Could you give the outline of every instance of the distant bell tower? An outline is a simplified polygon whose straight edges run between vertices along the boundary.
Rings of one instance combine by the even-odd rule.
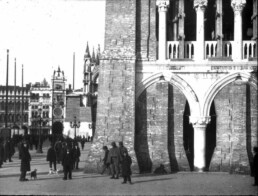
[[[64,72],[60,70],[60,68],[59,66],[57,71],[54,71],[52,81],[52,116],[53,130],[55,126],[59,127],[63,125],[60,124],[63,124],[65,118],[65,114],[66,98],[65,100],[66,94],[66,88],[65,90],[66,79],[64,75]]]

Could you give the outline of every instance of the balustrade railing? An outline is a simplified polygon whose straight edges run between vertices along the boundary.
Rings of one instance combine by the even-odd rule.
[[[243,46],[242,50],[243,54],[243,59],[253,58],[256,57],[257,49],[256,42],[252,40],[248,40],[250,41],[243,41]],[[167,44],[167,58],[170,59],[178,59],[179,57],[179,41],[168,41]],[[205,41],[205,59],[215,57],[217,57],[217,41]],[[184,58],[187,59],[194,59],[195,51],[195,45],[196,41],[185,41],[184,44]],[[222,53],[223,57],[230,58],[232,57],[232,52],[234,48],[234,41],[223,41],[222,44]]]

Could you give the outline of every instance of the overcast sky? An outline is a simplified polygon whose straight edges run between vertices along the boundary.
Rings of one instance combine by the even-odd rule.
[[[105,0],[0,0],[0,85],[6,85],[6,79],[7,49],[9,49],[9,85],[14,85],[14,58],[16,58],[17,74],[17,85],[21,85],[21,66],[24,65],[24,84],[40,82],[45,78],[50,83],[54,68],[56,70],[59,66],[64,72],[67,78],[67,84],[72,84],[73,68],[73,54],[75,51],[75,65],[76,69],[75,76],[75,88],[82,88],[83,72],[83,58],[87,41],[89,42],[90,52],[99,45],[103,51],[104,44]]]

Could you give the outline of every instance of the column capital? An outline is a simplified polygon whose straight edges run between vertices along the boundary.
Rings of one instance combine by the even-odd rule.
[[[194,0],[194,8],[203,8],[207,7],[207,0]]]
[[[156,5],[158,6],[159,10],[159,11],[163,11],[166,12],[168,8],[170,3],[169,0],[156,0]]]
[[[231,5],[232,7],[234,12],[237,13],[235,12],[240,13],[241,13],[244,7],[245,7],[246,1],[247,0],[233,0],[231,1]]]
[[[189,116],[190,123],[192,123],[194,127],[195,126],[203,126],[201,125],[205,126],[209,123],[211,119],[210,116]]]

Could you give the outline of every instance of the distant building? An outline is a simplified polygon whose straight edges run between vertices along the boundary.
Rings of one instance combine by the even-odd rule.
[[[41,125],[42,134],[51,134],[52,118],[52,91],[50,85],[45,81],[47,80],[43,80],[42,84],[38,82],[31,86],[30,93],[29,115],[29,133],[35,135],[33,134],[38,134],[39,128],[39,117],[41,114],[41,117],[43,121]]]
[[[16,86],[8,86],[8,98],[7,96],[8,101],[7,114],[6,111],[6,86],[1,86],[0,84],[0,129],[5,127],[6,121],[7,123],[7,127],[11,129],[11,134],[22,134],[27,133],[29,124],[29,113],[30,91],[30,84],[28,84],[24,87]],[[7,122],[6,120],[7,117]]]

